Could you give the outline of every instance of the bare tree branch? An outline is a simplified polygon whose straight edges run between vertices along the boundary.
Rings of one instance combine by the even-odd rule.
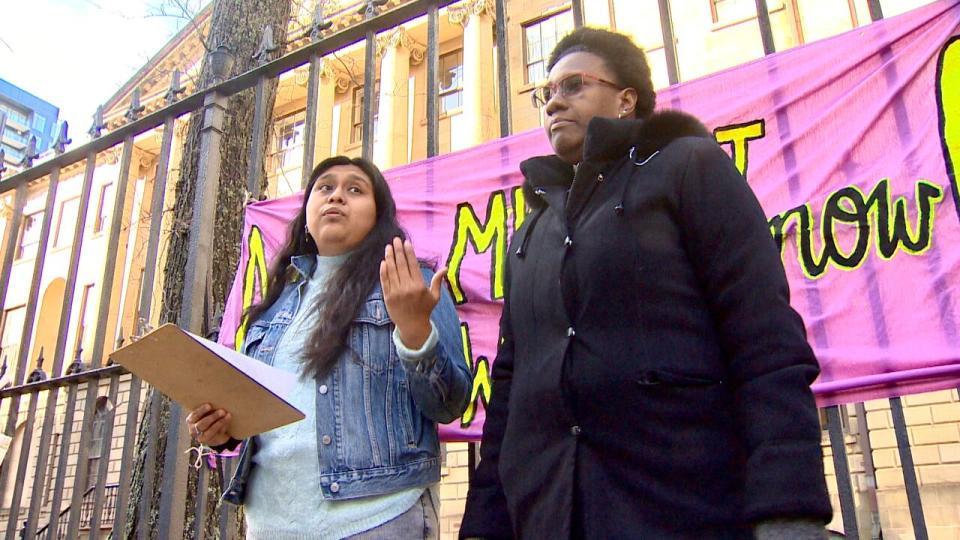
[[[196,19],[202,8],[203,0],[159,0],[159,1],[148,5],[145,18],[168,18],[183,22],[190,26],[197,35],[202,45],[208,53],[214,48],[207,40],[207,36],[197,24]]]

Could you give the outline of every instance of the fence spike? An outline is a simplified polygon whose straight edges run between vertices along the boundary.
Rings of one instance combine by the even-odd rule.
[[[81,355],[83,350],[81,346],[78,346],[76,353],[75,360],[68,366],[66,374],[68,375],[77,374],[82,372],[86,370],[86,367],[82,361]]]
[[[358,11],[359,14],[364,15],[368,19],[372,18],[376,16],[379,8],[387,4],[389,0],[366,0],[364,4]]]
[[[91,127],[87,133],[94,139],[99,138],[102,134],[102,130],[106,128],[103,112],[103,106],[99,105],[97,108],[93,117],[93,122]]]
[[[181,74],[180,69],[175,69],[172,74],[169,88],[165,95],[165,99],[168,105],[174,103],[178,98],[178,96],[186,91],[186,87],[180,84]]]
[[[54,150],[57,155],[63,154],[66,150],[66,146],[73,142],[68,135],[68,121],[63,121],[60,125],[57,137],[53,144]]]
[[[140,88],[137,88],[132,91],[130,105],[124,116],[131,122],[136,121],[145,110],[145,106],[141,105],[141,93]]]
[[[274,41],[272,26],[268,25],[265,25],[263,31],[263,35],[256,53],[251,57],[262,64],[266,63],[272,59],[272,55],[278,48]]]
[[[311,39],[315,41],[319,39],[324,31],[328,30],[333,26],[333,22],[325,19],[324,8],[325,6],[323,2],[318,2],[315,9],[311,25]]]
[[[44,357],[44,349],[45,348],[41,347],[37,361],[37,368],[31,372],[27,380],[28,384],[39,382],[48,379],[48,376],[43,369]]]
[[[31,136],[27,147],[24,152],[24,155],[19,164],[22,168],[29,168],[33,166],[33,161],[39,157],[39,153],[37,150],[37,140],[36,136]]]

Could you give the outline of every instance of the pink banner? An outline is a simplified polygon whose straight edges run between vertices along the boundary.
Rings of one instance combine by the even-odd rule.
[[[960,0],[938,2],[907,14],[661,91],[658,96],[659,107],[680,109],[700,117],[730,153],[762,203],[782,252],[795,308],[802,314],[823,371],[814,388],[821,406],[954,387],[960,384],[960,332],[957,307],[960,297],[960,213],[956,183],[960,164]],[[402,220],[420,256],[447,262],[451,290],[459,305],[467,361],[475,374],[471,406],[460,421],[440,428],[445,440],[477,440],[481,434],[485,404],[490,398],[490,371],[495,354],[505,258],[510,235],[524,219],[513,210],[523,206],[518,163],[531,156],[552,152],[542,130],[536,129],[480,146],[386,171]],[[250,205],[247,210],[241,260],[222,326],[221,342],[231,346],[238,337],[238,314],[257,296],[271,256],[275,253],[302,195]]]

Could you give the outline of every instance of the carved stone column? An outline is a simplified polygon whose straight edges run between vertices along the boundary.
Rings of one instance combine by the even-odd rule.
[[[316,124],[316,134],[313,151],[315,165],[327,157],[335,155],[337,146],[333,140],[334,128],[334,111],[336,94],[345,92],[351,86],[348,76],[333,68],[333,62],[329,59],[323,59],[320,75],[321,77],[318,96]]]
[[[467,144],[472,146],[495,138],[497,134],[498,119],[495,104],[493,27],[495,18],[495,7],[492,0],[468,0],[449,10],[450,21],[464,27],[463,40],[463,97],[464,127]]]
[[[409,95],[409,76],[411,63],[417,64],[423,60],[423,47],[417,44],[402,27],[398,27],[395,31],[379,40],[377,46],[378,54],[382,54],[378,111],[378,131],[374,146],[374,160],[382,168],[387,168],[407,162]]]

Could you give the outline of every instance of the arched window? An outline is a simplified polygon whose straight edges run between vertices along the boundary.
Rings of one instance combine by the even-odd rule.
[[[90,446],[88,456],[88,464],[86,488],[93,487],[96,483],[98,475],[100,458],[109,459],[110,442],[105,440],[106,427],[108,422],[112,420],[113,405],[107,396],[101,396],[97,398],[91,429],[91,433]]]

